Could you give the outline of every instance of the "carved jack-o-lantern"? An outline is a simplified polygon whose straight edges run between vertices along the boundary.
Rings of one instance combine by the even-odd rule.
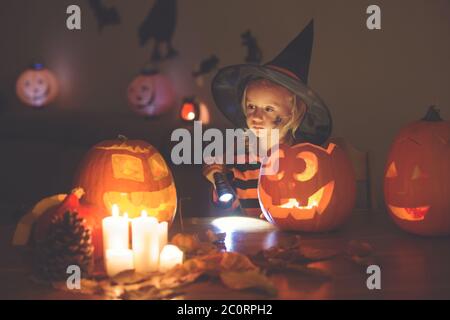
[[[26,104],[33,107],[42,107],[52,102],[56,97],[58,93],[58,83],[54,74],[48,69],[44,68],[42,64],[35,64],[32,68],[28,69],[21,74],[18,79],[16,85],[16,92],[19,99]]]
[[[122,137],[118,140],[104,141],[94,146],[85,157],[81,164],[73,184],[83,188],[86,193],[84,199],[87,203],[101,207],[110,212],[113,204],[117,204],[122,212],[127,212],[130,217],[140,216],[142,210],[146,210],[149,215],[157,217],[159,221],[165,221],[172,222],[176,212],[177,199],[176,190],[172,174],[160,153],[152,146],[144,141],[136,140],[127,140]]]
[[[415,122],[402,129],[395,139],[388,157],[384,182],[384,189],[386,206],[396,224],[406,231],[422,235],[437,235],[450,234],[450,122],[441,119],[437,110],[431,107],[425,117],[420,121]]]
[[[278,151],[274,152],[262,166],[260,173],[258,191],[260,203],[266,218],[273,223],[283,229],[306,231],[327,231],[335,228],[342,224],[351,213],[355,202],[355,179],[352,165],[343,150],[334,144],[329,144],[327,149],[308,143],[302,143],[294,146],[280,145]],[[278,159],[278,171],[275,167]]]
[[[143,116],[156,116],[166,112],[174,105],[174,91],[171,83],[168,78],[154,70],[145,70],[133,80],[129,86],[127,91],[130,108],[136,113]]]

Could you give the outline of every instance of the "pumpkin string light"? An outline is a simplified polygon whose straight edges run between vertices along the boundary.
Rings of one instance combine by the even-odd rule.
[[[37,108],[43,107],[54,101],[58,94],[59,88],[57,79],[55,75],[41,63],[34,63],[31,67],[24,71],[19,77],[16,83],[16,92],[19,99],[24,103],[29,106]]]

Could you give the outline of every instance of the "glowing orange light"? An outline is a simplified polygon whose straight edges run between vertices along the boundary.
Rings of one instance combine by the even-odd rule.
[[[181,117],[183,120],[190,121],[194,120],[196,117],[196,109],[194,104],[190,102],[185,102],[182,106],[181,113]]]

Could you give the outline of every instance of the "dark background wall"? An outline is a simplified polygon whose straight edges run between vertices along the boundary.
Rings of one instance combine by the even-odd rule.
[[[437,103],[444,118],[450,118],[450,2],[446,0],[427,1],[423,0],[370,1],[358,0],[334,1],[266,0],[179,0],[178,5],[178,19],[173,44],[180,53],[179,57],[161,64],[160,69],[172,79],[177,92],[178,101],[185,95],[195,94],[209,107],[212,126],[224,127],[230,125],[215,108],[209,89],[212,74],[207,77],[203,87],[197,86],[190,74],[200,60],[214,53],[220,58],[220,66],[243,62],[246,52],[240,44],[240,34],[249,27],[257,38],[266,62],[280,51],[311,19],[315,18],[315,40],[311,62],[309,83],[322,97],[330,107],[335,125],[334,135],[345,137],[360,149],[369,151],[373,162],[373,170],[380,204],[382,199],[381,186],[382,174],[387,151],[394,135],[402,125],[422,117],[428,105]],[[152,139],[167,139],[159,128],[177,127],[176,111],[161,119],[145,122],[128,110],[125,91],[129,82],[150,57],[151,46],[138,47],[137,29],[154,3],[152,0],[104,1],[108,6],[116,6],[123,21],[119,26],[106,27],[100,34],[87,1],[45,0],[2,0],[0,10],[0,37],[2,44],[0,55],[0,100],[2,116],[13,116],[20,123],[21,117],[38,121],[55,121],[54,115],[79,113],[80,132],[85,118],[106,119],[126,117],[131,124],[151,129]],[[61,83],[61,94],[54,104],[38,116],[20,104],[15,96],[14,85],[19,73],[35,59],[42,59],[57,75]],[[82,31],[70,31],[65,28],[66,9],[69,4],[79,4],[82,10]],[[366,7],[371,4],[378,4],[382,11],[382,31],[369,31],[366,27]],[[32,128],[23,128],[22,136],[35,135]]]

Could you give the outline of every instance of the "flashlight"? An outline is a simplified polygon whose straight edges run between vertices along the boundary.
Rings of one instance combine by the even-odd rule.
[[[229,185],[225,176],[223,173],[216,172],[213,176],[215,186],[219,201],[225,204],[229,203],[229,202],[234,200],[234,195],[233,191]]]

